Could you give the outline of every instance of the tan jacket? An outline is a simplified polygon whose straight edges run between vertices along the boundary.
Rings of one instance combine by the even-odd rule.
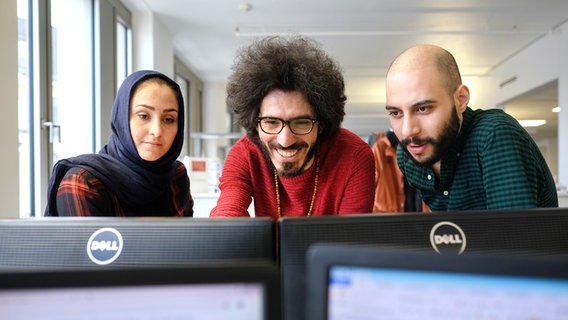
[[[396,147],[392,146],[385,132],[375,133],[376,140],[372,148],[375,160],[375,191],[373,212],[380,213],[405,212],[405,191],[403,175],[398,166],[396,156]],[[423,212],[430,212],[427,207],[423,202],[422,208]]]

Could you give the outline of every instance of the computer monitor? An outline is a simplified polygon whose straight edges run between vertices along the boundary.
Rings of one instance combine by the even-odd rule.
[[[114,268],[58,271],[0,272],[0,315],[2,319],[20,320],[73,319],[91,320],[100,319],[111,320],[136,319],[159,320],[163,319],[254,320],[264,320],[281,319],[280,298],[280,280],[278,266],[274,263],[262,263],[245,262],[241,263],[219,263],[208,265],[203,265],[145,268]]]
[[[361,243],[413,248],[421,248],[435,254],[457,254],[481,252],[530,254],[537,255],[568,255],[568,208],[545,209],[447,212],[431,213],[371,214],[283,218],[279,219],[279,260],[283,282],[283,309],[285,319],[292,320],[303,319],[305,302],[305,256],[309,246],[319,242],[334,242]]]
[[[434,255],[429,252],[400,249],[396,250],[362,245],[316,244],[308,250],[307,265],[308,282],[306,318],[311,320],[384,319],[565,319],[568,313],[568,257],[555,256],[511,256],[476,253],[464,255]]]
[[[136,218],[54,217],[11,220],[0,220],[0,270],[18,270],[75,269],[109,267],[138,267],[226,261],[248,261],[263,260],[276,261],[275,238],[275,222],[269,218]]]

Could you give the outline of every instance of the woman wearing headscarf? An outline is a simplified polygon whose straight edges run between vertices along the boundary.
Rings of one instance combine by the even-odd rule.
[[[108,142],[97,154],[86,154],[58,161],[54,166],[52,176],[48,186],[48,201],[44,216],[193,216],[193,200],[190,193],[189,180],[185,166],[177,159],[181,151],[183,143],[184,115],[183,100],[179,86],[167,76],[155,71],[137,71],[127,77],[120,87],[114,103],[111,115],[111,126],[112,132]]]

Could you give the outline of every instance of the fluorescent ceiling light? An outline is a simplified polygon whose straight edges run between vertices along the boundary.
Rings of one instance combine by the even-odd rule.
[[[524,127],[537,127],[546,124],[546,120],[518,120],[519,123]]]
[[[559,113],[560,111],[560,107],[558,106],[553,108],[552,107],[552,112]]]

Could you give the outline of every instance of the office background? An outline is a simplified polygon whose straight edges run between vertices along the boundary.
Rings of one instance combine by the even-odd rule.
[[[93,11],[97,17],[93,23],[101,43],[93,45],[92,52],[99,65],[110,65],[116,70],[120,63],[115,61],[113,41],[104,40],[106,33],[116,31],[112,24],[105,23],[104,17],[114,19],[118,16],[130,30],[132,59],[129,66],[130,70],[155,69],[177,78],[179,76],[186,80],[187,101],[190,112],[186,143],[183,154],[192,155],[195,151],[195,142],[190,133],[195,132],[226,133],[236,131],[225,105],[225,89],[223,80],[211,78],[192,69],[190,56],[180,56],[183,50],[176,46],[176,30],[171,30],[163,15],[152,12],[146,2],[134,1],[95,0],[93,4]],[[561,107],[557,120],[558,124],[557,137],[543,141],[537,141],[544,151],[552,171],[562,185],[568,185],[568,51],[568,24],[565,19],[561,24],[543,34],[514,54],[499,62],[481,77],[468,78],[466,83],[472,90],[471,106],[477,108],[506,107],[507,102],[538,89],[552,90],[557,96],[557,105]],[[3,204],[0,218],[19,218],[22,210],[21,171],[26,170],[19,158],[21,147],[19,140],[19,105],[18,52],[18,0],[7,0],[0,3],[0,70],[4,71],[0,82],[0,93],[3,98],[4,113],[0,120],[4,148],[0,165],[0,199]],[[108,68],[94,69],[92,76],[95,80],[94,93],[86,98],[86,104],[94,100],[93,106],[100,106],[94,124],[86,124],[76,120],[79,126],[91,125],[95,128],[90,130],[92,145],[86,147],[76,142],[78,152],[96,151],[108,136],[108,118],[117,84],[120,80]],[[29,164],[29,172],[36,181],[32,190],[26,195],[33,204],[33,215],[41,215],[45,204],[45,188],[50,171],[50,163]],[[39,135],[38,145],[30,147],[41,154],[48,143],[50,133],[41,125],[41,114],[34,124]],[[207,141],[203,156],[218,157],[220,148],[229,141]],[[349,117],[349,101],[345,125],[355,131],[361,130],[361,125]],[[358,95],[357,89],[347,83],[347,95],[355,101]],[[40,104],[49,98],[41,95],[37,97],[29,97]],[[386,129],[383,122],[377,121],[376,131]],[[41,7],[47,1],[29,1]],[[379,84],[370,90],[385,91]],[[77,137],[82,135],[78,128],[72,131]],[[551,5],[562,5],[557,1],[550,1]],[[460,65],[465,62],[456,57]],[[41,49],[37,59],[42,59]],[[202,52],[205,56],[213,52]],[[238,3],[230,2],[237,8]],[[384,108],[379,104],[375,108]],[[520,2],[520,7],[527,2]]]

